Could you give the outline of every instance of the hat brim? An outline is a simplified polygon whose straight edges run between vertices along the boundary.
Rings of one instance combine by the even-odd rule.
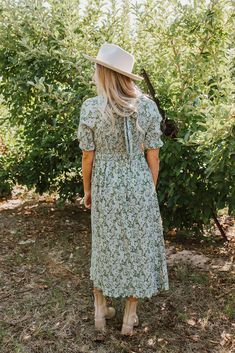
[[[104,62],[95,58],[84,53],[82,53],[83,56],[88,59],[94,62],[104,66],[111,69],[115,71],[131,78],[134,80],[143,80],[144,78],[140,76],[130,73],[126,72]]]

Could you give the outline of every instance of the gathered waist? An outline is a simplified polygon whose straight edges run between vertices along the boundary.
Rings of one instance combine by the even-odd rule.
[[[133,160],[146,158],[145,157],[143,152],[138,152],[127,154],[129,153],[121,152],[100,152],[96,151],[95,154],[95,160],[100,160],[113,161],[117,160],[118,161],[128,161]]]

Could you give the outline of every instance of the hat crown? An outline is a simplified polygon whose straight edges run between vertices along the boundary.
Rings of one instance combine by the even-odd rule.
[[[143,80],[143,77],[137,75],[132,73],[133,66],[135,61],[134,56],[130,53],[126,51],[116,44],[110,43],[105,42],[100,48],[96,57],[93,57],[84,53],[83,54],[84,57],[96,63],[120,73],[131,78],[135,80]]]
[[[134,56],[123,49],[117,45],[113,44],[106,43],[101,46],[97,55],[96,59],[103,61],[103,62],[113,66],[120,69],[120,70],[131,73],[134,65]]]

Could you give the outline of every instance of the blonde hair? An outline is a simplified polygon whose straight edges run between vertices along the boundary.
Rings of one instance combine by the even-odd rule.
[[[109,117],[112,121],[113,128],[115,123],[115,114],[123,117],[127,116],[131,116],[135,112],[137,112],[137,107],[136,103],[139,97],[143,94],[140,88],[136,86],[134,82],[131,78],[106,67],[95,62],[95,81],[98,94],[104,96],[104,104],[101,109],[102,116]],[[143,131],[141,127],[139,126],[138,119],[136,119],[136,125],[137,129]]]

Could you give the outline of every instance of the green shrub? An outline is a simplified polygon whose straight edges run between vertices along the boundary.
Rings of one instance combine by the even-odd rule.
[[[133,5],[126,0],[119,7],[112,0],[108,12],[104,1],[87,2],[83,16],[79,10],[77,1],[0,1],[0,92],[9,111],[7,125],[17,130],[14,143],[5,157],[1,161],[0,183],[3,189],[17,183],[36,188],[36,192],[57,191],[62,201],[68,199],[73,200],[78,194],[82,195],[81,154],[76,137],[80,108],[83,100],[96,94],[95,87],[91,85],[92,65],[81,55],[83,51],[95,56],[104,41],[118,44],[135,53],[136,61],[134,72],[141,73],[142,67],[147,71],[167,120],[163,119],[164,144],[160,153],[161,160],[158,187],[158,193],[165,229],[175,227],[202,231],[203,227],[220,208],[228,207],[230,213],[234,213],[234,108],[233,104],[234,80],[233,48],[234,48],[232,5],[231,1],[222,0],[218,2],[211,1],[208,5],[203,2],[183,6],[177,1],[158,0],[151,0]],[[167,132],[169,123],[175,125],[177,134],[171,137]],[[128,13],[135,14],[135,27],[130,20]],[[140,86],[145,92],[148,88],[145,82],[140,82]]]

